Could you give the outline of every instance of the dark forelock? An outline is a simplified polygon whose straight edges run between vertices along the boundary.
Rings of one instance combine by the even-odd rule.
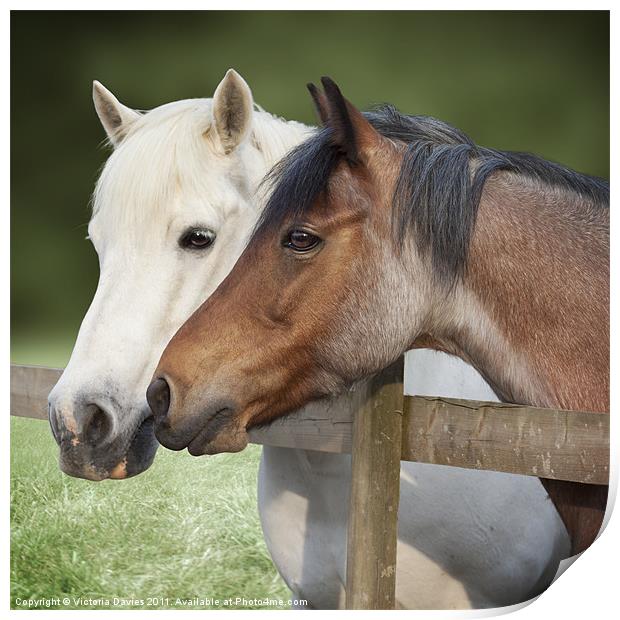
[[[393,198],[393,228],[396,241],[402,243],[407,231],[413,231],[419,247],[430,255],[434,271],[442,280],[452,281],[464,271],[479,204],[485,182],[493,172],[500,170],[516,173],[550,186],[576,194],[591,204],[607,209],[609,202],[609,185],[605,180],[579,173],[531,154],[495,150],[477,146],[466,134],[444,122],[431,117],[402,115],[392,105],[387,105],[365,113],[365,117],[382,136],[405,145],[404,155]],[[257,232],[280,227],[284,221],[302,221],[317,199],[327,190],[330,177],[343,157],[332,141],[332,130],[327,127],[318,130],[313,136],[295,148],[271,170],[264,182],[270,187],[270,195],[257,225]],[[475,161],[475,171],[472,175],[472,165]]]

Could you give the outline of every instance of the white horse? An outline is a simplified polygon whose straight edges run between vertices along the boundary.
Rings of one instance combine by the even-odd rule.
[[[97,81],[94,85],[95,107],[114,149],[97,183],[89,235],[99,256],[101,271],[98,289],[81,327],[71,360],[49,398],[51,427],[60,447],[60,465],[66,473],[91,479],[122,478],[139,473],[151,465],[156,446],[144,394],[164,346],[184,320],[218,285],[235,263],[257,218],[257,186],[270,167],[313,129],[272,116],[254,106],[251,91],[242,78],[231,69],[218,87],[213,98],[174,102],[142,114],[124,106]],[[406,608],[460,608],[501,606],[523,601],[541,592],[551,582],[561,558],[568,556],[569,543],[565,528],[537,478],[403,462],[401,470],[397,580],[397,605]],[[314,608],[337,608],[343,606],[350,456],[265,447],[260,464],[258,502],[265,539],[275,564],[296,598],[307,599]],[[416,372],[407,382],[408,392],[486,399],[495,397],[477,373],[457,359],[425,350],[408,354]]]

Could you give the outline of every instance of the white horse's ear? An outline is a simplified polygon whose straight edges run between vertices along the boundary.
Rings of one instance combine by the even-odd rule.
[[[141,115],[137,112],[120,103],[116,97],[99,82],[95,80],[93,83],[93,100],[96,111],[109,139],[113,146],[117,146],[126,135],[131,126]]]
[[[250,88],[243,78],[233,69],[229,69],[215,91],[213,99],[213,119],[216,132],[224,152],[229,154],[242,142],[249,132],[252,123],[253,103],[253,98]]]

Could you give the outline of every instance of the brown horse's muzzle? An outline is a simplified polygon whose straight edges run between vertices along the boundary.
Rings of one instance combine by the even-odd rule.
[[[187,448],[189,453],[195,456],[225,452],[237,452],[245,448],[248,442],[247,432],[236,416],[237,408],[231,401],[214,398],[205,406],[200,407],[199,411],[192,413],[193,407],[176,405],[170,380],[159,377],[152,382],[147,390],[147,400],[155,418],[155,434],[157,439],[163,446],[172,450],[181,450]]]

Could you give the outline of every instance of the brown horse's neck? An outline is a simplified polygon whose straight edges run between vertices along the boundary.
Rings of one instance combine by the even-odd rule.
[[[430,333],[441,349],[457,355],[477,368],[503,400],[536,406],[602,412],[609,412],[609,251],[608,212],[600,207],[583,203],[581,198],[563,191],[537,187],[532,181],[505,174],[489,180],[480,204],[475,232],[472,240],[466,276],[449,301],[441,306],[448,319],[438,319]],[[574,553],[584,550],[593,540],[601,525],[606,503],[607,487],[543,480],[544,484],[562,517],[572,539]]]
[[[440,305],[436,315],[446,314],[445,320],[439,319],[432,335],[445,343],[447,348],[476,366],[505,400],[537,406],[605,412],[609,409],[609,278],[608,213],[605,209],[579,204],[579,198],[556,190],[541,191],[530,182],[509,174],[488,181],[481,201],[464,281],[447,302]]]

